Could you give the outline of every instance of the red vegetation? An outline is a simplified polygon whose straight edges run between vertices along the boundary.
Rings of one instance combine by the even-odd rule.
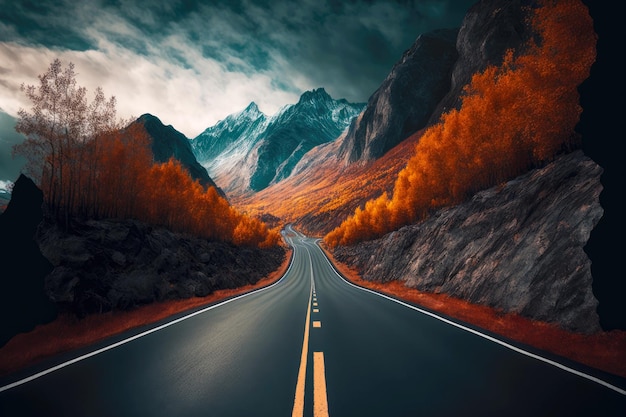
[[[255,284],[233,289],[218,290],[208,296],[149,304],[130,311],[114,311],[98,315],[91,315],[79,320],[73,315],[66,314],[59,316],[56,320],[48,324],[37,326],[33,331],[16,335],[7,344],[0,348],[0,375],[4,375],[58,354],[94,344],[109,337],[137,327],[157,322],[170,316],[186,311],[199,308],[228,298],[270,285],[275,282],[285,274],[292,256],[287,256],[281,266],[270,275],[260,280]]]
[[[212,187],[206,189],[191,177],[177,161],[173,160],[163,164],[154,164],[148,136],[139,125],[132,125],[123,130],[115,118],[115,99],[106,100],[101,89],[97,90],[93,102],[88,102],[85,87],[77,87],[73,64],[64,69],[59,60],[54,60],[46,73],[39,77],[40,86],[22,86],[33,105],[30,112],[20,109],[16,130],[27,136],[26,140],[15,148],[15,152],[27,157],[29,170],[43,191],[48,211],[67,225],[71,217],[103,218],[132,218],[201,237],[232,242],[236,244],[266,247],[277,245],[281,237],[277,230],[271,230],[261,221],[239,213]]]
[[[334,156],[341,140],[312,151],[322,162],[315,166],[252,195],[235,198],[233,202],[240,209],[254,215],[269,213],[280,218],[285,223],[297,223],[299,229],[313,235],[320,233],[325,234],[335,227],[358,206],[379,195],[386,190],[391,191],[397,174],[406,164],[422,132],[418,132],[405,140],[379,159],[362,165],[353,164],[346,167]]]
[[[434,312],[438,312],[508,338],[610,373],[626,377],[626,331],[615,330],[588,335],[570,332],[552,324],[536,321],[510,313],[504,313],[490,307],[475,304],[443,294],[426,293],[407,287],[399,280],[384,284],[363,280],[355,270],[335,260],[327,249],[326,253],[343,275],[356,285],[374,290],[384,294],[422,306]]]
[[[179,162],[173,159],[161,164],[153,163],[149,140],[138,125],[124,131],[112,133],[100,139],[99,151],[93,153],[94,157],[86,167],[97,163],[98,169],[94,175],[98,178],[98,187],[90,194],[86,188],[78,187],[78,196],[92,195],[92,200],[82,199],[69,209],[69,214],[78,215],[90,210],[93,217],[132,218],[167,227],[174,231],[183,232],[211,239],[227,241],[242,245],[268,247],[278,244],[280,236],[276,230],[270,231],[264,223],[257,219],[246,216],[237,211],[212,187],[205,189],[197,180],[193,180]],[[69,185],[61,184],[61,195],[69,191]]]
[[[402,226],[424,219],[433,209],[459,203],[478,191],[511,179],[533,167],[540,166],[553,159],[556,154],[573,144],[574,130],[581,112],[577,88],[589,75],[591,66],[595,60],[596,35],[593,30],[593,22],[586,7],[578,0],[546,1],[534,12],[531,22],[540,39],[529,43],[517,57],[509,50],[501,67],[488,67],[484,72],[475,74],[465,91],[460,110],[453,110],[443,115],[440,123],[428,129],[417,144],[414,155],[397,177],[392,198],[385,194],[356,209],[353,215],[325,237],[330,246],[351,244],[378,237]]]

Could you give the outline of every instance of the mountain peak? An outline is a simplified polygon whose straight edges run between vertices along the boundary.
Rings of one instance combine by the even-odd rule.
[[[242,116],[246,116],[251,119],[256,119],[263,114],[259,109],[256,103],[253,101],[239,114]]]
[[[182,133],[178,132],[171,124],[166,126],[158,117],[149,113],[145,113],[138,118],[137,121],[144,125],[148,129],[164,129],[162,128],[168,129],[182,135]]]
[[[157,121],[160,123],[162,123],[159,118],[149,113],[145,113],[136,120],[141,122],[152,121]]]
[[[329,101],[333,98],[328,94],[324,88],[318,88],[313,90],[307,91],[302,94],[299,101],[300,103],[310,101]]]

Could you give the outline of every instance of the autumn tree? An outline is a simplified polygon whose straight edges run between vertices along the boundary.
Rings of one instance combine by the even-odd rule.
[[[280,234],[259,220],[238,212],[212,187],[206,188],[191,177],[178,161],[171,159],[165,163],[154,163],[150,140],[143,126],[116,119],[115,98],[107,99],[101,88],[97,88],[92,102],[87,99],[87,89],[77,86],[73,63],[64,68],[57,58],[39,79],[39,86],[21,86],[32,103],[31,111],[20,109],[16,130],[26,136],[26,140],[14,149],[27,157],[29,174],[39,182],[49,211],[68,226],[71,216],[86,218],[131,218],[210,239],[230,242],[240,245],[267,247],[279,244]]]
[[[116,102],[114,96],[107,100],[100,87],[96,91],[93,100],[89,101],[86,88],[77,85],[74,66],[71,62],[65,69],[60,60],[55,59],[44,74],[40,75],[38,85],[24,85],[20,86],[32,104],[30,111],[19,109],[16,130],[26,136],[26,140],[15,147],[14,152],[24,155],[27,159],[27,171],[39,184],[44,191],[48,209],[59,218],[68,221],[70,214],[77,206],[85,204],[84,199],[90,200],[95,195],[98,184],[95,174],[98,168],[97,161],[89,152],[98,152],[98,140],[102,135],[120,128],[123,122],[116,119]],[[79,187],[87,187],[82,190],[83,195],[79,195]]]
[[[544,0],[533,12],[530,23],[537,34],[523,49],[524,53],[514,56],[513,50],[507,52],[500,67],[491,66],[473,76],[471,82],[465,87],[461,107],[443,115],[440,122],[426,131],[415,148],[415,154],[399,174],[391,197],[384,195],[356,210],[354,214],[326,236],[326,240],[330,245],[349,244],[379,236],[399,227],[426,218],[433,209],[459,203],[478,191],[510,179],[535,167],[539,167],[552,160],[557,154],[575,147],[574,129],[581,112],[577,87],[587,78],[595,58],[596,35],[587,8],[578,0]]]

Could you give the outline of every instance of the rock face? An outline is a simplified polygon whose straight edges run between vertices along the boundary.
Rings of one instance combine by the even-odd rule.
[[[166,126],[156,117],[150,114],[144,114],[134,122],[142,125],[151,139],[152,145],[152,151],[156,162],[166,162],[172,157],[178,160],[189,173],[193,179],[199,180],[204,187],[214,186],[223,197],[224,194],[209,176],[205,168],[200,165],[196,159],[189,142],[189,139],[170,125]]]
[[[122,310],[151,302],[207,295],[218,289],[233,288],[256,282],[279,267],[286,253],[282,247],[264,249],[240,247],[221,242],[214,242],[175,233],[131,220],[108,220],[72,223],[70,233],[49,224],[41,224],[37,238],[43,253],[55,267],[46,278],[46,293],[60,308],[74,313],[80,317],[93,313],[98,313],[114,309]]]
[[[5,212],[0,215],[0,284],[2,288],[0,292],[0,347],[16,334],[32,330],[36,325],[49,322],[56,317],[56,308],[44,292],[44,278],[52,269],[52,265],[42,255],[34,239],[37,228],[43,217],[42,211],[43,193],[27,176],[20,175],[14,186],[11,200]]]
[[[461,25],[456,42],[458,57],[452,69],[450,89],[431,114],[428,125],[437,123],[442,113],[454,108],[459,108],[461,103],[460,97],[464,86],[470,82],[473,74],[484,70],[488,65],[501,65],[503,56],[507,49],[518,49],[522,43],[526,41],[531,34],[527,21],[527,8],[533,6],[537,2],[530,0],[481,0],[469,9]]]
[[[314,90],[305,92],[296,104],[287,106],[272,117],[267,117],[252,103],[244,111],[227,117],[191,141],[193,149],[198,159],[220,186],[230,194],[240,194],[250,191],[258,191],[289,176],[304,154],[316,146],[335,140],[348,127],[350,123],[364,108],[364,104],[350,103],[343,99],[338,100],[332,99],[323,88]]]
[[[592,279],[589,260],[583,249],[593,228],[602,216],[603,211],[599,203],[601,168],[579,151],[561,157],[542,169],[532,171],[502,186],[477,193],[471,200],[454,207],[439,211],[421,223],[405,227],[378,240],[337,249],[335,254],[339,260],[357,266],[366,280],[403,280],[407,286],[423,291],[442,293],[542,321],[553,322],[569,330],[589,333],[600,330],[596,299],[592,292]]]
[[[339,156],[347,163],[377,159],[403,140],[425,126],[434,109],[450,88],[450,71],[457,58],[455,46],[457,30],[443,29],[420,35],[412,47],[406,51],[379,88],[370,98],[363,114],[353,122],[339,151]]]

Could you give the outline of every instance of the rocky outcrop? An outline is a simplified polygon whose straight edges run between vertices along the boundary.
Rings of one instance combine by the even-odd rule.
[[[457,206],[438,211],[426,220],[391,233],[378,240],[335,249],[337,260],[356,266],[367,281],[402,280],[407,286],[428,292],[442,293],[542,321],[553,322],[569,330],[591,333],[600,330],[596,299],[592,292],[592,279],[589,260],[583,249],[593,228],[602,216],[603,211],[599,203],[601,168],[579,150],[561,157],[544,168],[532,171],[498,187],[479,192],[470,200]]]
[[[390,73],[379,88],[369,99],[365,111],[351,124],[348,133],[339,150],[339,157],[347,163],[377,159],[403,140],[425,126],[436,106],[450,89],[450,71],[457,58],[455,46],[457,30],[443,29],[420,35],[412,46],[393,67]]]
[[[222,242],[209,241],[175,233],[131,220],[109,220],[97,221],[73,222],[69,232],[47,223],[40,227],[37,239],[43,253],[55,267],[46,279],[46,293],[61,309],[70,311],[79,316],[111,310],[123,310],[151,302],[207,295],[218,289],[233,288],[254,283],[279,267],[285,256],[284,248],[263,249],[236,246]]]
[[[509,49],[518,50],[532,33],[527,21],[529,7],[533,6],[537,2],[530,0],[481,0],[469,9],[461,25],[456,42],[456,49],[458,53],[458,58],[453,67],[450,82],[450,89],[431,114],[427,125],[436,124],[442,114],[451,109],[460,107],[463,87],[470,82],[473,75],[484,70],[488,65],[501,65],[504,54]]]
[[[34,239],[37,228],[43,217],[42,211],[43,193],[28,176],[20,175],[14,186],[11,199],[4,213],[0,217],[0,347],[16,334],[32,330],[36,325],[49,322],[56,317],[56,308],[44,292],[44,278],[52,269],[52,265],[42,255]]]

